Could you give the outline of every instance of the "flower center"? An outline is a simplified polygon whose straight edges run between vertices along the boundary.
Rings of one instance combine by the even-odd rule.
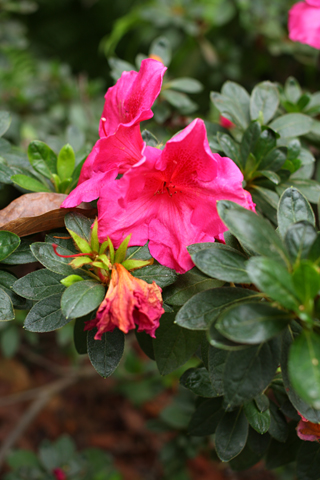
[[[175,194],[179,193],[183,193],[179,190],[178,190],[176,186],[171,182],[164,181],[163,184],[160,189],[156,191],[154,195],[161,194],[167,194],[171,197]]]

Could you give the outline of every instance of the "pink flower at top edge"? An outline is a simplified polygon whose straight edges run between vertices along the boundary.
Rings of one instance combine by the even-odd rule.
[[[98,198],[101,187],[106,187],[106,178],[114,180],[118,173],[123,173],[143,157],[142,152],[144,145],[140,131],[140,122],[153,116],[151,108],[161,89],[162,81],[166,68],[161,62],[153,59],[146,59],[141,62],[140,72],[131,71],[123,73],[115,86],[109,88],[106,94],[104,107],[99,129],[100,138],[94,146],[92,151],[84,163],[79,179],[78,185],[62,204],[62,208],[70,208],[78,205],[83,201],[88,202]],[[113,171],[113,176],[108,174]]]
[[[192,268],[193,264],[186,247],[194,243],[212,241],[227,230],[217,213],[216,202],[223,199],[234,201],[246,208],[254,210],[250,194],[242,188],[243,175],[231,159],[212,153],[209,147],[204,122],[197,118],[187,127],[169,141],[163,151],[147,146],[144,152],[146,160],[135,165],[106,191],[102,190],[98,204],[100,241],[108,235],[117,247],[128,234],[132,233],[130,245],[144,245],[149,239],[149,248],[152,256],[162,264],[183,273]]]
[[[298,2],[290,9],[288,22],[289,38],[294,41],[309,45],[320,50],[320,0],[308,0],[305,2]]]
[[[320,439],[320,424],[311,422],[306,419],[298,412],[301,417],[301,419],[298,424],[297,427],[297,434],[299,438],[305,441],[319,441]]]
[[[85,328],[86,331],[96,327],[99,328],[94,338],[100,340],[103,333],[111,331],[116,327],[125,333],[138,326],[138,332],[144,331],[155,339],[155,331],[159,326],[159,321],[161,316],[164,312],[162,305],[161,289],[154,281],[151,285],[140,279],[134,277],[120,264],[115,263],[112,268],[111,279],[107,293],[97,312],[96,318],[88,322]]]

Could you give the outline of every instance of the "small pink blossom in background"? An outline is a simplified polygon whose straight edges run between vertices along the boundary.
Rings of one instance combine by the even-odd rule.
[[[140,279],[134,277],[120,264],[115,263],[112,268],[111,279],[106,296],[99,308],[95,318],[87,323],[85,330],[90,330],[96,326],[98,330],[94,338],[100,340],[103,333],[113,331],[116,326],[125,333],[138,326],[138,332],[144,331],[155,339],[155,331],[158,327],[160,318],[164,312],[161,293],[161,289],[154,281],[151,285]]]
[[[288,22],[289,38],[294,41],[309,45],[320,50],[320,0],[307,0],[304,2],[298,2],[290,9]]]
[[[99,129],[100,138],[97,142],[83,165],[77,187],[71,193],[62,204],[63,209],[77,206],[82,202],[89,202],[98,198],[102,186],[106,186],[109,182],[115,179],[118,173],[122,174],[135,163],[144,157],[142,153],[144,146],[140,131],[140,122],[149,119],[153,116],[151,108],[161,89],[162,81],[166,68],[161,62],[150,58],[142,61],[139,72],[132,71],[123,73],[115,86],[109,88],[105,96],[105,102]]]
[[[230,129],[235,127],[235,124],[227,118],[221,115],[220,116],[220,120],[219,122],[221,126],[227,129]]]
[[[227,229],[218,215],[216,204],[217,200],[230,200],[254,211],[251,195],[242,188],[243,175],[232,160],[211,152],[208,142],[204,122],[198,118],[168,142],[163,150],[146,146],[144,153],[146,160],[135,165],[107,189],[102,189],[98,205],[100,242],[109,236],[117,247],[126,236],[132,233],[130,245],[143,245],[149,240],[150,253],[160,263],[175,270],[179,273],[184,273],[194,266],[187,249],[190,244],[204,242],[212,242],[223,234]]]
[[[298,424],[297,429],[297,433],[300,439],[307,441],[319,441],[320,439],[320,424],[311,422],[306,419],[298,412],[301,417],[301,419]]]
[[[61,469],[59,468],[57,468],[52,471],[54,472],[52,472],[56,480],[67,480],[67,476],[65,472]]]

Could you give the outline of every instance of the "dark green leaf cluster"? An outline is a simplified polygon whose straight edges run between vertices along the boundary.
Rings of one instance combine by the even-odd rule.
[[[311,179],[314,169],[315,159],[307,146],[311,143],[316,143],[320,140],[318,121],[312,117],[318,113],[318,95],[303,94],[295,79],[289,78],[284,88],[267,81],[261,83],[255,86],[250,97],[246,90],[238,84],[229,81],[224,84],[220,93],[211,92],[211,100],[218,111],[234,123],[235,127],[224,131],[218,131],[215,135],[211,136],[210,143],[211,148],[233,159],[244,175],[245,187],[250,193],[259,210],[275,224],[277,223],[276,212],[279,197],[288,187],[293,186],[300,190],[311,203],[318,203],[320,196],[320,188],[318,183]],[[291,103],[286,99],[291,98]]]

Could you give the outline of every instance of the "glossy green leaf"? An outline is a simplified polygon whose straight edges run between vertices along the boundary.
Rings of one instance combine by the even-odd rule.
[[[305,221],[301,221],[296,223],[288,228],[285,237],[285,243],[291,259],[292,263],[299,262],[300,260],[307,259],[310,250],[317,237],[317,233],[314,227],[309,222]]]
[[[247,419],[252,428],[254,428],[258,433],[263,434],[267,432],[270,426],[271,418],[269,409],[264,412],[260,412],[256,405],[254,401],[251,401],[244,404],[244,411]]]
[[[209,373],[205,367],[199,368],[191,368],[184,372],[180,379],[180,383],[186,388],[190,390],[197,395],[209,398],[217,396],[216,392],[211,383]]]
[[[90,361],[97,372],[104,378],[109,377],[116,369],[122,357],[124,349],[124,333],[116,328],[113,332],[104,333],[101,340],[95,340],[94,338],[96,331],[95,329],[88,332],[87,343],[88,354]]]
[[[315,225],[315,217],[312,209],[309,203],[305,197],[296,189],[292,187],[287,189],[282,195],[280,200],[278,212],[278,225],[280,234],[282,238],[284,238],[288,228],[295,223],[303,220],[307,221],[313,225]]]
[[[193,261],[198,268],[207,275],[222,281],[238,283],[251,283],[246,271],[246,257],[234,249],[228,248],[222,249],[212,248],[203,250],[191,255]]]
[[[300,86],[296,79],[291,76],[286,80],[284,88],[284,92],[287,98],[290,102],[295,103],[298,101],[302,94],[302,91]]]
[[[165,375],[173,371],[185,363],[196,351],[200,344],[201,338],[201,332],[194,332],[180,327],[174,324],[175,314],[165,313],[161,318],[160,326],[156,332],[156,339],[153,340],[154,350],[157,365],[161,375]]]
[[[61,300],[61,294],[55,294],[41,300],[32,307],[25,320],[24,326],[27,331],[34,332],[50,332],[62,327],[67,324],[70,320],[65,317],[62,312],[60,304]]]
[[[257,257],[252,257],[247,264],[247,271],[252,283],[256,285],[258,289],[268,295],[273,300],[277,301],[284,307],[290,310],[296,310],[299,306],[300,302],[298,301],[292,278],[286,269],[276,261],[269,258]]]
[[[215,325],[216,329],[225,337],[235,342],[250,344],[258,344],[267,341],[280,333],[285,329],[291,318],[289,314],[264,303],[245,303],[238,305],[232,306],[222,312]]]
[[[72,238],[78,250],[83,253],[91,253],[92,251],[91,247],[88,241],[84,238],[80,236],[76,233],[74,232],[70,229],[68,229],[68,231]]]
[[[57,173],[56,165],[57,163],[57,157],[55,153],[51,150],[49,146],[44,143],[40,141],[34,141],[29,144],[28,149],[28,156],[30,163],[35,170],[46,177],[50,179],[52,175]]]
[[[224,394],[223,385],[223,378],[225,365],[228,354],[227,350],[223,350],[210,346],[208,352],[208,367],[209,375],[211,382],[211,384],[216,394],[215,396],[220,396]]]
[[[13,286],[13,289],[17,294],[29,299],[38,301],[54,294],[62,293],[66,288],[59,282],[64,276],[52,272],[46,269],[42,269],[30,273],[16,281]]]
[[[262,113],[264,124],[266,124],[272,119],[276,112],[279,104],[279,93],[276,85],[268,81],[264,81],[255,86],[252,92],[250,102],[250,111],[251,119],[254,120],[258,119],[261,111]]]
[[[84,330],[86,323],[84,322],[92,320],[93,317],[94,319],[94,314],[90,313],[90,314],[80,317],[75,320],[74,329],[74,336],[73,334],[74,345],[78,354],[86,354],[87,352],[87,338],[88,332]]]
[[[290,178],[290,180],[283,182],[279,187],[278,185],[277,190],[280,195],[288,188],[293,187],[297,189],[306,197],[309,202],[317,204],[320,198],[320,186],[318,182],[314,180],[306,179]]]
[[[270,401],[270,411],[271,417],[270,426],[268,431],[273,438],[280,442],[286,442],[289,433],[288,426],[287,422],[284,416],[276,404],[272,401]]]
[[[42,183],[39,181],[33,178],[26,175],[20,174],[16,174],[11,177],[12,182],[16,184],[26,190],[34,192],[51,192],[51,191],[47,184]]]
[[[93,222],[93,219],[90,219],[78,213],[68,213],[64,218],[66,228],[76,233],[76,234],[90,242],[91,234],[91,226]]]
[[[221,133],[222,132],[218,132],[217,135],[217,139],[221,148],[227,157],[231,158],[236,164],[239,168],[243,167],[240,154],[240,147],[230,135]]]
[[[243,450],[234,458],[229,462],[229,465],[233,471],[241,471],[246,470],[258,463],[262,458],[264,454],[259,451],[257,454],[251,447],[252,445],[255,447],[259,444],[267,443],[266,441],[267,439],[268,443],[265,448],[267,450],[269,442],[268,434],[262,435],[257,433],[249,426],[248,440]],[[256,434],[255,438],[252,436]]]
[[[293,421],[288,426],[289,430],[289,434],[286,442],[280,442],[272,438],[267,454],[266,459],[266,467],[269,469],[274,469],[295,461],[297,457],[298,450],[302,443],[302,441],[298,438],[296,430],[296,426]]]
[[[274,172],[270,170],[260,170],[256,173],[258,173],[265,177],[269,180],[274,184],[277,185],[281,183],[281,179],[279,175],[278,175]]]
[[[224,373],[224,383],[225,401],[228,408],[234,407],[252,399],[264,391],[273,378],[279,363],[280,356],[279,339],[274,339],[257,346],[247,348],[243,350],[229,352],[226,363]]]
[[[295,288],[297,297],[301,300],[302,304],[308,309],[309,303],[311,301],[315,298],[318,293],[320,289],[320,276],[318,270],[311,262],[303,260],[298,266],[295,270],[292,276],[292,280]]]
[[[2,321],[6,321],[13,320],[15,317],[12,301],[11,301],[10,297],[3,288],[0,287],[0,322]]]
[[[244,133],[241,143],[240,148],[241,162],[244,168],[246,166],[249,155],[253,152],[260,137],[261,131],[261,127],[259,123],[254,121],[252,122]]]
[[[313,423],[320,423],[320,409],[315,409],[307,403],[297,394],[292,385],[289,377],[288,368],[288,361],[289,353],[292,342],[292,334],[291,329],[288,329],[284,336],[283,334],[281,353],[281,366],[282,376],[286,392],[290,400],[296,409],[298,411],[306,418]]]
[[[260,297],[259,294],[251,290],[240,288],[223,288],[216,288],[200,292],[189,299],[182,307],[179,311],[176,317],[175,323],[185,328],[192,330],[206,330],[210,323],[214,321],[220,314],[222,310],[235,303],[252,300]]]
[[[211,101],[221,114],[225,116],[235,123],[241,130],[245,130],[248,125],[249,121],[249,108],[244,106],[244,111],[242,107],[241,102],[236,103],[226,95],[222,95],[216,92],[211,92],[210,97]],[[249,100],[248,103],[249,106]]]
[[[297,476],[298,480],[320,480],[320,446],[318,442],[312,442],[305,441],[301,446],[298,452],[297,461]]]
[[[136,337],[139,345],[142,350],[147,356],[153,360],[155,360],[153,341],[152,337],[144,331],[138,332],[136,328],[135,333]]]
[[[221,91],[222,95],[230,99],[235,106],[236,109],[239,115],[241,111],[241,115],[245,121],[244,128],[249,122],[250,117],[249,112],[250,97],[247,91],[240,85],[232,81],[228,81],[223,84]]]
[[[12,303],[14,308],[19,309],[27,309],[29,306],[25,299],[15,293],[12,288],[16,280],[17,280],[15,276],[10,273],[6,271],[0,271],[0,287],[9,297]]]
[[[253,186],[254,190],[258,192],[263,199],[275,209],[277,209],[278,208],[279,198],[278,194],[272,190],[263,187],[257,186]]]
[[[14,252],[18,247],[20,243],[20,238],[15,234],[14,233],[3,230],[1,231],[0,232],[0,262],[1,262]]]
[[[172,90],[168,89],[162,91],[162,97],[166,99],[169,104],[178,109],[181,113],[186,114],[190,114],[196,110],[197,108],[197,104],[190,99],[186,94]]]
[[[185,77],[181,77],[176,79],[175,79],[167,83],[166,86],[174,90],[176,90],[181,91],[187,93],[198,93],[202,91],[203,90],[203,86],[198,80],[191,78]]]
[[[14,265],[27,264],[36,262],[36,260],[31,251],[30,248],[31,245],[33,240],[25,239],[23,237],[20,244],[11,255],[4,259],[2,262],[3,263],[7,265]]]
[[[313,122],[312,118],[306,115],[299,113],[289,113],[279,117],[270,124],[270,127],[278,133],[279,133],[281,137],[295,137],[299,136],[304,135],[311,131]]]
[[[36,259],[44,266],[48,269],[56,273],[66,276],[74,274],[81,275],[81,270],[77,269],[73,269],[69,264],[72,260],[72,258],[62,258],[55,254],[52,244],[40,242],[38,242],[31,245],[31,250]],[[73,252],[61,246],[56,249],[62,255],[73,255]]]
[[[75,166],[75,156],[73,148],[69,143],[63,146],[58,155],[57,164],[57,172],[59,177],[62,181],[72,176]]]
[[[225,412],[218,425],[215,434],[215,448],[218,456],[222,461],[226,462],[237,456],[243,449],[246,443],[248,435],[248,422],[242,408],[241,408],[231,412]]]
[[[69,319],[81,317],[91,312],[97,308],[103,300],[105,295],[105,289],[103,285],[94,281],[88,280],[87,281],[77,282],[66,289],[61,298],[61,306],[63,314]]]
[[[198,269],[194,268],[183,275],[178,276],[177,281],[172,285],[165,289],[163,293],[163,298],[165,302],[171,305],[181,306],[191,297],[197,293],[208,289],[222,286],[223,282],[209,278],[203,274]]]
[[[228,351],[235,351],[242,350],[246,348],[249,348],[249,345],[241,343],[234,342],[230,340],[225,337],[216,329],[215,322],[213,322],[210,326],[207,332],[208,342],[209,340],[210,345],[219,349],[225,350]]]
[[[320,409],[320,337],[318,333],[304,330],[294,341],[291,346],[289,354],[288,365],[289,376],[293,387],[300,397],[311,406],[316,409]]]
[[[163,288],[170,285],[174,283],[178,277],[175,271],[167,267],[160,265],[151,265],[131,272],[134,277],[141,279],[145,281],[150,284],[155,281],[157,285]]]
[[[9,112],[5,111],[0,111],[0,137],[7,131],[11,123],[11,116]]]
[[[196,410],[192,416],[188,428],[188,433],[193,436],[203,436],[210,435],[214,433],[221,418],[224,412],[222,408],[222,398],[214,398],[212,399],[208,399],[200,403]]]
[[[286,250],[279,237],[272,227],[269,222],[248,210],[231,201],[218,201],[218,213],[233,235],[255,252],[268,257],[279,260],[283,263],[288,263]]]

